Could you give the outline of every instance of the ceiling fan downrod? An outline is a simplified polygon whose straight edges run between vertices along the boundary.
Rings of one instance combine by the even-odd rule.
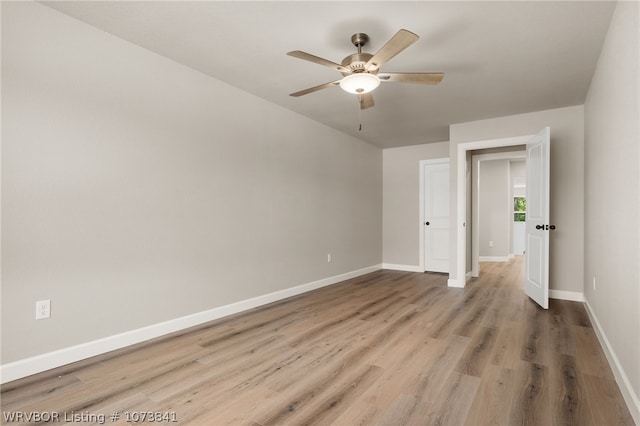
[[[365,44],[366,45],[369,40],[369,36],[367,34],[363,33],[357,33],[352,35],[351,40],[352,44],[357,47],[357,53],[362,53],[362,48]]]

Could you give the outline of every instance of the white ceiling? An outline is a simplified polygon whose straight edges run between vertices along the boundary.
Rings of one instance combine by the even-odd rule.
[[[364,1],[282,2],[158,1],[56,2],[44,4],[117,36],[291,110],[384,148],[449,140],[449,124],[580,104],[584,101],[615,4],[611,2],[544,1],[462,2],[368,2]],[[287,96],[293,92],[340,78],[338,71],[285,55],[290,50],[301,50],[336,62],[356,51],[349,38],[356,32],[368,33],[371,41],[363,50],[373,54],[401,27],[420,35],[420,40],[383,66],[381,72],[445,72],[444,82],[436,86],[384,82],[374,93],[376,106],[362,112],[363,130],[358,132],[359,112],[357,98],[335,87],[298,98]]]

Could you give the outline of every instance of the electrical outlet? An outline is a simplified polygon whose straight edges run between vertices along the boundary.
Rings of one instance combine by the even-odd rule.
[[[593,290],[596,291],[596,277],[594,274],[593,279]]]
[[[329,264],[332,260],[331,253],[328,253],[327,256],[327,261]]]
[[[43,300],[41,301],[37,301],[36,304],[36,320],[45,319],[50,318],[51,311],[50,304],[50,300]]]
[[[493,247],[494,246],[494,242],[493,241],[489,241],[489,247]]]

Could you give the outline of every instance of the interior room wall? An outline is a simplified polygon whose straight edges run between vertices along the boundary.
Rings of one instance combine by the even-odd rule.
[[[512,192],[512,197],[526,197],[526,160],[510,160],[510,177]]]
[[[583,230],[584,185],[583,181],[584,165],[584,106],[575,106],[457,124],[450,126],[450,144],[451,188],[457,188],[457,152],[459,143],[537,134],[545,126],[551,126],[551,206],[550,211],[551,221],[557,228],[552,235],[550,242],[551,261],[550,266],[550,289],[570,292],[578,298],[583,292]],[[457,199],[452,195],[451,204],[451,215],[452,231],[451,235],[452,271],[451,279],[456,280],[457,227],[453,225],[457,223]]]
[[[479,218],[479,251],[480,261],[489,258],[508,258],[510,245],[510,235],[509,228],[510,224],[508,199],[510,190],[509,185],[509,160],[490,160],[480,162],[479,169],[479,196],[478,200]]]
[[[515,197],[526,197],[526,161],[510,160],[510,179],[511,185],[510,204],[510,219],[511,229],[510,254],[520,255],[524,253],[525,247],[525,242],[526,226],[525,222],[514,222],[514,205],[513,201]]]
[[[420,248],[419,188],[420,160],[447,158],[449,154],[448,142],[441,142],[412,146],[387,149],[383,150],[383,263],[418,267],[420,263]]]
[[[2,2],[2,364],[6,364],[337,275],[382,264],[382,150],[303,117],[73,19],[35,2]],[[51,299],[51,319],[38,321],[34,319],[35,300]]]
[[[640,424],[640,227],[638,220],[640,216],[640,148],[640,68],[640,41],[640,5],[636,2],[618,2],[585,103],[585,246],[584,291],[589,308],[605,341],[618,381],[636,422]]]

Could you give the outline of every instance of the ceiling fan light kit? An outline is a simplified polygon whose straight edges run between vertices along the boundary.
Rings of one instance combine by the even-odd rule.
[[[297,97],[311,93],[330,87],[339,86],[346,92],[359,95],[360,109],[365,109],[374,106],[373,96],[369,93],[378,87],[381,81],[390,82],[429,84],[437,84],[444,78],[444,73],[382,73],[378,75],[379,69],[387,62],[419,39],[417,35],[405,29],[401,29],[374,55],[362,52],[362,48],[369,40],[368,34],[356,33],[351,38],[351,42],[357,49],[357,53],[347,56],[340,64],[300,51],[290,51],[287,55],[312,62],[335,69],[343,75],[342,79],[309,88],[290,94],[290,96]]]
[[[339,84],[344,91],[354,94],[362,94],[371,92],[379,86],[381,80],[376,75],[364,72],[361,73],[351,74],[344,77]]]

